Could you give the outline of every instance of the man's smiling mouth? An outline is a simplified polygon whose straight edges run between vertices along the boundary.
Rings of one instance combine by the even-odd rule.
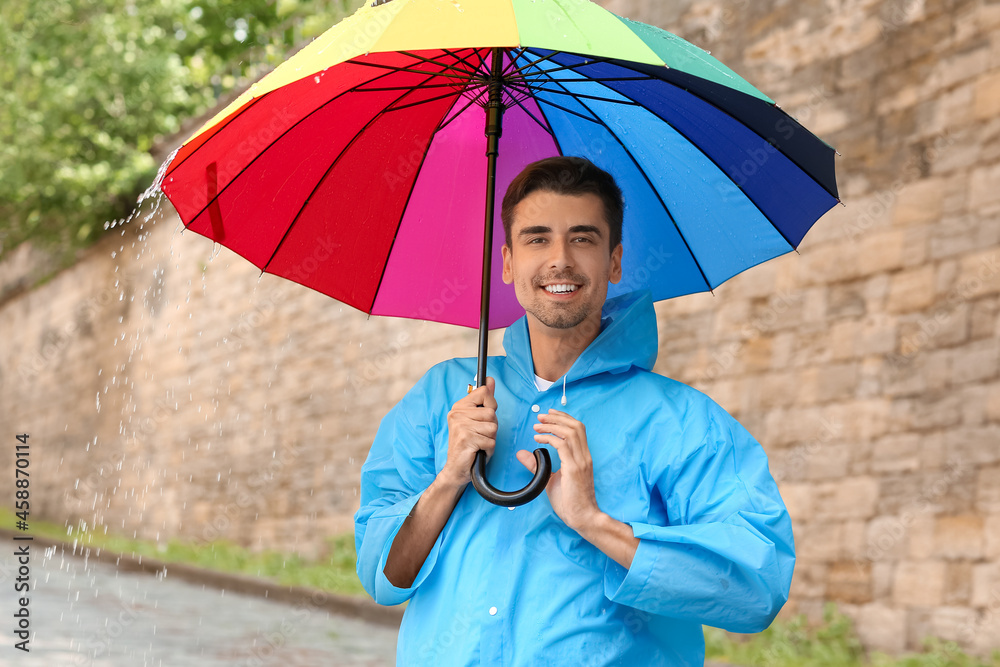
[[[573,284],[555,284],[553,285],[544,286],[544,289],[551,294],[567,294],[572,293],[578,290],[580,286]]]

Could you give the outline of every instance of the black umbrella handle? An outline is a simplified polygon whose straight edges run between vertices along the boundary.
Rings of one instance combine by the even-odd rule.
[[[536,448],[534,452],[536,463],[536,471],[532,480],[521,490],[509,492],[501,491],[492,486],[486,479],[486,453],[481,450],[477,452],[472,471],[472,483],[477,492],[485,499],[493,504],[505,507],[512,507],[525,504],[535,499],[545,489],[551,473],[551,461],[549,451],[544,448]]]

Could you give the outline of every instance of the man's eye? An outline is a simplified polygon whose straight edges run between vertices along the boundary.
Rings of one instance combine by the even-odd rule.
[[[588,237],[578,237],[573,240],[575,241],[581,241],[587,243],[591,243],[592,241],[593,240]]]
[[[532,244],[544,242],[545,239],[541,237],[534,237],[536,238],[532,238],[527,241],[528,244]]]

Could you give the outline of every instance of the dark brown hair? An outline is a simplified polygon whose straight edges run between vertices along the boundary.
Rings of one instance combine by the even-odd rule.
[[[622,192],[612,176],[585,158],[572,156],[558,156],[540,160],[527,165],[510,184],[502,202],[501,217],[505,232],[506,244],[511,248],[514,210],[521,201],[535,191],[546,191],[562,195],[572,195],[595,194],[602,200],[606,221],[610,229],[610,247],[612,251],[621,243],[624,205]]]

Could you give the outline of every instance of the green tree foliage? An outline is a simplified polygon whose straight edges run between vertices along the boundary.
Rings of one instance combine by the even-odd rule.
[[[3,0],[0,9],[0,256],[28,238],[66,258],[77,248],[90,244],[104,232],[104,222],[125,217],[134,207],[137,196],[149,185],[157,169],[150,151],[157,139],[179,131],[181,123],[215,106],[219,98],[247,85],[284,59],[292,48],[321,33],[362,4],[359,0],[21,0]]]

